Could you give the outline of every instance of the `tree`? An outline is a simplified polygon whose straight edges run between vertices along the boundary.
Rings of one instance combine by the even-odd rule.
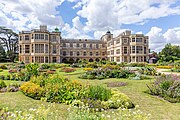
[[[174,62],[176,60],[180,59],[180,46],[176,45],[167,44],[166,43],[165,48],[163,48],[161,52],[159,54],[160,61],[162,61],[163,63],[163,61],[167,62],[171,61]]]
[[[0,62],[4,62],[6,59],[6,53],[2,45],[0,45]]]
[[[12,30],[5,27],[0,27],[0,42],[3,46],[7,52],[7,58],[9,58],[13,63],[14,61],[14,60],[16,57],[16,53],[18,49],[18,34],[16,33]]]

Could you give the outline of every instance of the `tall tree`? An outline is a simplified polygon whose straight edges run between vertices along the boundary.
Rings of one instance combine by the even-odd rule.
[[[159,54],[160,60],[163,61],[167,62],[172,61],[173,63],[175,59],[176,60],[180,59],[180,46],[176,45],[167,44],[166,43],[165,48],[163,48],[161,52]]]
[[[7,56],[13,63],[14,61],[14,60],[16,57],[16,53],[18,49],[18,34],[16,33],[12,30],[5,27],[0,27],[0,42],[3,46],[7,52]]]
[[[2,45],[0,43],[0,62],[5,62],[6,58],[6,53]]]

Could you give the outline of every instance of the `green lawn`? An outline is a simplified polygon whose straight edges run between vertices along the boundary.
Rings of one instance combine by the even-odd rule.
[[[120,79],[116,79],[94,80],[87,80],[79,79],[78,76],[83,73],[83,69],[77,69],[77,71],[70,73],[59,72],[57,69],[57,73],[72,80],[79,80],[85,83],[96,85],[102,85],[106,86],[107,81],[108,82],[113,82],[117,81],[126,82],[129,84],[126,86],[116,88],[130,97],[134,104],[139,105],[141,110],[146,113],[150,113],[152,116],[152,120],[166,119],[167,120],[179,120],[180,118],[180,103],[170,103],[162,99],[155,96],[152,96],[143,92],[147,89],[146,84],[147,84],[153,81],[154,80],[138,80]],[[0,108],[4,107],[8,107],[12,110],[22,110],[31,108],[35,108],[43,104],[47,105],[50,104],[42,101],[34,100],[28,97],[27,97],[20,92],[15,92],[17,93],[0,93]],[[63,104],[56,104],[56,109],[59,110],[59,114],[64,120],[66,115],[68,106]],[[5,81],[8,85],[11,81]],[[23,82],[19,82],[20,85]],[[16,81],[12,81],[13,82],[18,82]]]

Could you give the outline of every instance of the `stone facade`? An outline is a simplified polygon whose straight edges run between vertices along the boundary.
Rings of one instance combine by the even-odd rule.
[[[34,29],[30,31],[23,31],[19,33],[19,61],[23,61],[26,63],[56,63],[69,62],[74,63],[78,61],[79,60],[86,60],[90,62],[103,60],[107,60],[114,61],[118,63],[123,62],[143,62],[147,61],[148,57],[148,37],[141,34],[137,34],[133,35],[130,31],[127,31],[114,38],[113,37],[113,33],[112,35],[109,31],[104,35],[102,36],[100,40],[80,39],[67,39],[61,38],[61,33],[56,29],[55,31],[51,32],[47,31],[47,26],[40,26],[40,29]]]

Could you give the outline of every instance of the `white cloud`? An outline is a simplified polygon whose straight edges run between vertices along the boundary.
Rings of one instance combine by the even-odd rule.
[[[18,31],[29,29],[39,26],[41,24],[48,24],[50,27],[51,29],[51,26],[59,26],[63,24],[63,20],[62,20],[61,16],[58,15],[59,12],[56,9],[57,6],[61,5],[64,0],[42,0],[44,1],[36,0],[8,0],[4,1],[1,1],[0,4],[0,14],[2,21],[0,21],[0,25],[4,25],[4,24],[8,27]],[[6,23],[3,22],[6,20]]]
[[[135,2],[133,1],[135,0],[81,0],[73,7],[79,9],[77,13],[80,16],[87,19],[85,30],[103,30],[108,28],[117,29],[123,24],[143,24],[149,20],[150,19],[156,19],[162,17],[168,16],[169,15],[180,14],[180,6],[171,7],[171,5],[175,4],[178,0],[139,0]]]
[[[165,32],[163,33],[161,28],[156,27],[152,27],[150,31],[145,35],[148,35],[149,37],[150,49],[155,51],[159,51],[166,45],[164,44],[170,43],[178,45],[180,45],[180,28],[175,28],[169,29]]]

